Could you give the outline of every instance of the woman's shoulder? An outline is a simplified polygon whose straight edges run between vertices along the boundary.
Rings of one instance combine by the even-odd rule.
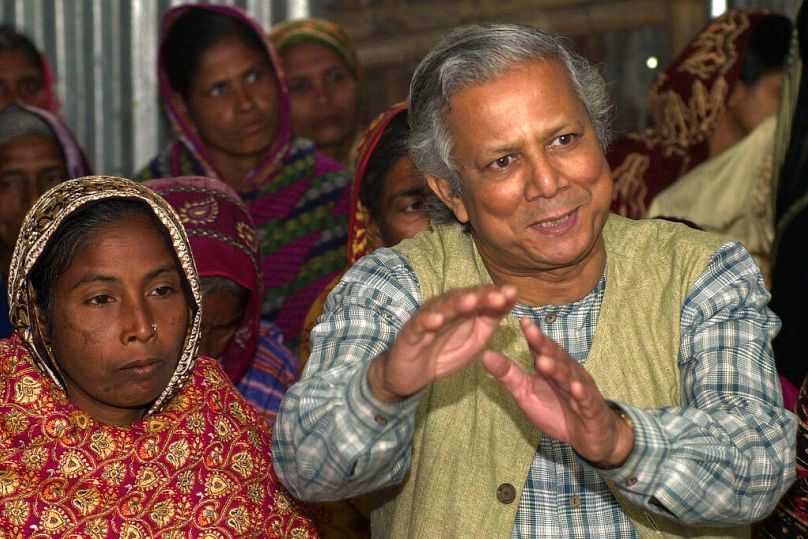
[[[39,368],[35,365],[30,353],[15,332],[11,337],[0,339],[0,411],[12,408],[17,408],[28,413],[37,414],[42,406],[54,403],[54,397],[63,397],[63,395],[45,395],[60,391],[53,382],[45,376]],[[57,398],[58,402],[65,399]]]
[[[176,140],[170,142],[153,158],[142,168],[134,174],[133,180],[137,181],[145,181],[160,178],[182,176],[209,175],[193,155],[183,144]]]
[[[317,150],[315,146],[310,140],[298,137],[294,137],[291,142],[290,148],[285,160],[285,166],[293,165],[298,168],[305,161],[310,163],[312,172],[316,175],[333,174],[339,177],[346,177],[350,181],[352,174],[343,164],[335,160],[329,156]]]

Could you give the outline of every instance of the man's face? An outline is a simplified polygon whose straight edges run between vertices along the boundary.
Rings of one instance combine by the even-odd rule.
[[[448,126],[454,141],[453,157],[458,167],[462,185],[462,195],[451,195],[444,179],[429,178],[430,185],[453,210],[459,221],[470,223],[480,253],[489,268],[513,275],[522,275],[580,265],[603,253],[601,229],[608,212],[611,196],[610,171],[585,108],[575,93],[565,69],[558,61],[525,61],[490,82],[461,91],[451,98]]]

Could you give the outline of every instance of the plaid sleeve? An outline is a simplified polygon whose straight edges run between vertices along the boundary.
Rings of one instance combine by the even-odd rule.
[[[619,469],[603,472],[630,500],[651,510],[687,523],[720,525],[754,521],[768,514],[795,478],[796,417],[782,407],[782,396],[774,364],[771,341],[779,329],[779,320],[767,307],[769,296],[765,289],[758,269],[745,249],[739,243],[729,243],[720,248],[686,299],[681,316],[681,346],[678,359],[681,376],[681,407],[643,410],[620,404],[635,423],[635,448],[627,462]]]
[[[295,496],[308,500],[327,500],[343,498],[400,482],[409,468],[415,409],[418,403],[417,395],[396,404],[384,404],[373,397],[367,383],[367,372],[371,361],[390,347],[400,329],[420,305],[420,291],[413,270],[403,256],[390,249],[381,249],[362,259],[349,270],[327,299],[324,313],[311,333],[312,351],[302,379],[287,391],[278,415],[273,436],[274,465],[279,476]]]

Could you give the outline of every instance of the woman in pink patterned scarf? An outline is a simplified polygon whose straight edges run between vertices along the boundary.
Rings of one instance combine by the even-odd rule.
[[[200,354],[218,359],[230,379],[245,398],[254,405],[260,414],[272,425],[284,393],[299,377],[299,359],[283,346],[280,331],[276,325],[259,319],[262,285],[256,236],[252,219],[235,191],[221,181],[200,177],[180,177],[149,181],[144,184],[162,196],[178,213],[188,236],[201,283],[203,308]]]

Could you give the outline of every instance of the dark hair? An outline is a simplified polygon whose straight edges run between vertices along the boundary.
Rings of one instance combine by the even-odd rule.
[[[367,165],[360,189],[360,200],[372,217],[378,217],[380,209],[381,195],[384,188],[384,177],[400,158],[408,155],[409,134],[408,115],[406,110],[396,115],[389,123],[373,151]]]
[[[71,264],[80,250],[87,245],[104,226],[132,216],[147,216],[161,232],[171,252],[174,252],[163,226],[146,203],[142,201],[129,199],[109,199],[93,203],[87,206],[65,219],[51,238],[39,259],[31,270],[30,280],[36,295],[36,305],[47,314],[49,321],[52,317],[53,295],[58,279]]]
[[[762,19],[753,30],[747,51],[741,65],[740,80],[749,86],[754,85],[763,76],[784,66],[791,42],[792,24],[788,18],[782,15],[772,14]]]
[[[190,9],[179,17],[170,28],[161,48],[161,61],[172,89],[186,97],[203,54],[216,45],[224,38],[232,36],[238,37],[247,47],[266,54],[265,44],[253,29],[232,17],[215,13],[206,9]]]
[[[42,59],[39,51],[32,41],[24,35],[9,26],[4,25],[0,27],[0,52],[5,52],[9,53],[20,52],[28,59],[30,63],[36,66],[43,71]]]

